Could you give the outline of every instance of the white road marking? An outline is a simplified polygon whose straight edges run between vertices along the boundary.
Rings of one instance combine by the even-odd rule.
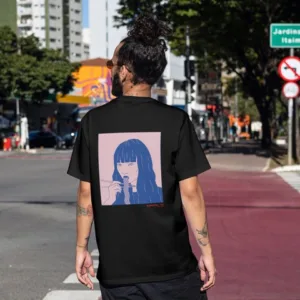
[[[277,174],[286,182],[292,187],[298,191],[300,194],[300,173],[298,172],[278,172]]]
[[[79,284],[81,285],[77,278],[76,273],[72,273],[62,282],[65,284],[71,284],[73,285],[69,286],[70,290],[63,289],[65,290],[54,290],[48,293],[43,299],[44,300],[98,300],[100,296],[101,298],[101,294],[100,290],[96,290],[91,291],[87,289],[88,290],[73,290],[78,286],[76,285],[75,288],[73,284]],[[96,259],[93,260],[93,265],[95,269],[97,269],[99,265],[99,261]],[[94,249],[91,253],[92,256],[99,256],[99,253],[97,249]],[[98,284],[98,282],[97,278],[91,277],[90,277],[93,283]],[[97,285],[93,288],[97,289]]]
[[[48,293],[45,298],[42,299],[45,300],[96,300],[101,296],[101,292],[98,290],[97,292],[96,290],[92,291],[78,291],[80,290],[74,291],[60,290],[56,290]]]
[[[93,260],[93,263],[94,269],[98,269],[99,263],[99,261],[97,260]]]
[[[99,256],[99,253],[98,249],[96,249],[91,252],[91,256]]]
[[[63,282],[65,284],[82,284],[78,281],[76,273],[73,273],[69,275]],[[98,283],[98,281],[96,277],[92,277],[90,276],[91,281],[94,283]]]

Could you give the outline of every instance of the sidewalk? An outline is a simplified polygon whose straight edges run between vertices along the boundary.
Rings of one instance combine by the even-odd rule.
[[[259,143],[254,141],[242,141],[237,143],[227,143],[223,144],[220,148],[215,147],[210,149],[206,151],[208,159],[213,169],[227,170],[240,171],[248,171],[259,172],[268,170],[269,159],[271,155],[268,151],[262,150]]]
[[[246,171],[261,172],[266,170],[268,162],[268,158],[258,157],[254,155],[234,154],[208,154],[207,157],[213,169],[226,170],[242,171]]]
[[[44,148],[40,149],[36,149],[22,150],[15,149],[17,150],[9,151],[0,151],[0,158],[3,157],[5,157],[17,155],[24,155],[28,156],[33,155],[43,155],[62,154],[70,154],[72,150],[70,149],[61,149],[57,150],[53,148]]]
[[[0,159],[2,157],[6,157],[10,155],[12,155],[16,152],[12,151],[4,151],[0,150]]]

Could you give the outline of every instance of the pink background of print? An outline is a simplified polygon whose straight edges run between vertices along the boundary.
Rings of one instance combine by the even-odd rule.
[[[112,176],[114,169],[114,153],[117,148],[121,143],[130,139],[138,139],[145,144],[149,151],[152,158],[153,167],[156,177],[156,183],[158,187],[162,187],[161,178],[161,132],[132,132],[130,133],[114,133],[98,134],[98,153],[99,171],[99,175],[101,195],[101,200],[103,205],[112,205],[110,204],[104,204],[103,201],[107,199],[109,195],[108,191],[108,187],[112,182]]]

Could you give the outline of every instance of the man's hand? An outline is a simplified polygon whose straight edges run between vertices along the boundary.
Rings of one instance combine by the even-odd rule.
[[[93,265],[93,261],[90,254],[87,250],[87,249],[77,247],[76,256],[76,264],[75,269],[76,267],[76,273],[77,277],[80,282],[88,287],[88,288],[93,289],[93,284],[88,274],[89,274],[93,277],[95,277],[95,273]]]
[[[207,255],[202,255],[200,258],[200,276],[202,281],[205,281],[207,276],[207,281],[203,286],[201,289],[201,291],[205,291],[214,286],[216,278],[216,270],[213,255],[211,254]]]

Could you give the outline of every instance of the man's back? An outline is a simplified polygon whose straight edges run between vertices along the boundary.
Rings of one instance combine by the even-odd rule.
[[[92,289],[93,284],[88,275],[95,276],[91,256],[87,249],[92,223],[95,222],[96,238],[100,253],[98,276],[103,300],[136,299],[160,300],[189,299],[207,300],[206,290],[213,286],[215,281],[215,271],[214,260],[208,234],[205,204],[197,175],[210,167],[197,138],[192,124],[187,114],[183,111],[160,103],[150,97],[152,87],[162,75],[167,62],[165,53],[167,49],[165,38],[170,32],[168,25],[150,16],[140,16],[134,23],[127,35],[118,45],[111,60],[107,60],[107,67],[111,71],[112,85],[112,94],[118,98],[103,106],[90,111],[82,120],[72,155],[68,173],[80,180],[78,191],[77,214],[76,273],[79,281]],[[197,261],[193,254],[189,243],[188,230],[185,215],[189,221],[191,229],[198,243],[202,253],[199,263],[201,271],[197,267]]]
[[[183,210],[179,187],[179,181],[196,175],[208,169],[209,165],[200,146],[187,114],[183,111],[163,104],[151,98],[123,96],[103,106],[92,110],[84,117],[78,137],[81,147],[75,148],[68,174],[91,181],[92,198],[97,242],[100,253],[100,264],[97,276],[102,283],[117,285],[141,282],[166,280],[181,276],[195,269],[197,262],[189,244],[188,229]],[[79,160],[81,156],[81,174],[77,174]]]

